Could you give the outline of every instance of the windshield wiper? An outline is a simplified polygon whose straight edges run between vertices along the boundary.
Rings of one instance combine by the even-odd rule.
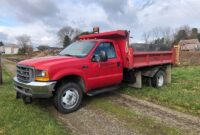
[[[68,54],[63,54],[60,56],[68,56],[73,57],[82,58],[84,56],[80,56]]]
[[[64,56],[68,56],[75,57],[74,55],[68,54],[64,54]]]

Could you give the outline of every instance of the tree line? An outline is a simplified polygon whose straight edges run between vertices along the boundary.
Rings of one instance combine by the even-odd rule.
[[[58,39],[59,37],[59,41],[62,45],[64,49],[66,47],[73,42],[77,41],[79,37],[79,36],[84,35],[90,34],[93,32],[83,31],[77,28],[74,28],[69,26],[65,26],[61,28],[57,33]]]
[[[199,39],[200,42],[200,33],[198,29],[199,28],[191,28],[188,26],[183,26],[175,30],[171,29],[173,28],[167,27],[166,28],[158,27],[154,28],[149,31],[143,33],[142,36],[145,43],[146,44],[145,48],[147,48],[149,50],[155,50],[153,49],[158,48],[161,50],[165,50],[170,48],[174,45],[178,44],[180,40],[191,39]],[[77,38],[81,35],[91,34],[93,32],[83,31],[77,28],[74,28],[70,26],[64,26],[57,31],[57,34],[58,40],[62,47],[64,48],[66,47],[73,42],[74,42],[79,39]],[[19,50],[19,54],[29,54],[33,52],[33,48],[32,44],[31,37],[26,34],[24,34],[16,37],[17,43],[21,48]],[[0,41],[0,46],[4,45],[2,41]]]
[[[162,45],[163,47],[177,45],[180,41],[181,40],[198,39],[200,42],[200,33],[198,29],[199,28],[190,28],[190,27],[186,25],[174,30],[175,29],[173,29],[169,27],[165,28],[159,27],[154,28],[149,31],[143,33],[142,37],[146,44]]]
[[[156,47],[154,46],[159,46],[160,50],[165,50],[169,49],[174,45],[178,44],[180,40],[193,39],[198,39],[200,42],[200,34],[198,30],[198,28],[190,28],[190,27],[186,25],[174,30],[172,28],[168,27],[164,28],[162,27],[156,27],[151,30],[147,32],[144,32],[142,36],[146,44],[151,44],[148,46],[150,50],[154,50],[152,49]],[[90,34],[92,32],[83,32],[79,29],[75,29],[69,26],[65,26],[59,30],[57,34],[60,40],[60,44],[61,42],[64,48],[65,47],[69,45],[71,43],[77,40],[80,35]]]
[[[79,39],[77,38],[81,35],[84,35],[92,33],[90,32],[85,32],[77,28],[74,28],[69,26],[65,26],[61,28],[60,28],[57,33],[57,37],[58,37],[59,44],[61,44],[61,47],[64,48],[66,47],[73,42],[74,42]],[[31,54],[33,51],[33,47],[32,43],[31,38],[29,35],[25,34],[21,35],[20,35],[16,37],[17,43],[20,47],[20,48],[18,52],[20,54]],[[47,46],[42,46],[42,45],[38,48],[41,50],[43,50],[47,48]],[[1,40],[0,42],[0,46],[3,46],[4,44]]]
[[[200,42],[200,34],[198,30],[198,28],[191,28],[188,26],[184,26],[186,27],[183,27],[176,32],[174,36],[174,41],[173,42],[174,44],[178,44],[180,40],[194,39],[198,39]]]

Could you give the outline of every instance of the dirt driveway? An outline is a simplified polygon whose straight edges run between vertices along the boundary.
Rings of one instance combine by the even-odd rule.
[[[100,108],[97,107],[96,109],[92,108],[88,105],[90,100],[102,98],[109,101],[117,104],[126,108],[131,111],[140,115],[146,116],[151,118],[158,122],[163,123],[167,125],[172,126],[182,131],[186,134],[200,134],[200,118],[179,112],[150,102],[145,101],[115,92],[108,94],[103,94],[106,96],[87,97],[83,104],[83,107],[79,110],[73,113],[65,115],[61,114],[55,110],[51,104],[48,105],[48,109],[55,117],[57,119],[62,122],[62,124],[72,131],[73,134],[82,135],[126,135],[142,134],[131,128],[127,126],[127,124],[120,120],[115,116],[110,113],[108,113]],[[15,63],[4,59],[4,65],[10,73],[15,74]]]

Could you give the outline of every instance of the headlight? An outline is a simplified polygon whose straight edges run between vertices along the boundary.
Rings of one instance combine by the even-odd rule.
[[[43,81],[44,82],[49,81],[49,76],[47,71],[41,70],[36,70],[35,73],[35,81]]]

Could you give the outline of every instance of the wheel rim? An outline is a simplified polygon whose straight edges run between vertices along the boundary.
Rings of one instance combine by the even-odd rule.
[[[158,85],[159,87],[163,86],[164,82],[164,76],[162,75],[161,74],[158,78]]]
[[[68,89],[63,92],[61,102],[62,106],[66,109],[70,109],[76,106],[77,103],[79,99],[79,95],[76,89],[72,88],[70,89]]]

